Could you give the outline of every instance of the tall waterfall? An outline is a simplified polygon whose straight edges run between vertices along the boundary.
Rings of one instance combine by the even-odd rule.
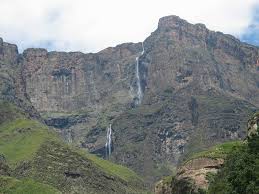
[[[105,146],[106,152],[106,158],[107,158],[109,159],[111,154],[111,150],[112,138],[112,132],[111,123],[107,129],[106,142]]]
[[[139,58],[144,54],[145,50],[144,49],[144,45],[142,41],[142,51],[140,56],[136,57],[136,70],[137,86],[137,98],[138,98],[136,103],[137,105],[141,103],[143,96],[143,94],[141,86],[140,74],[139,69]]]

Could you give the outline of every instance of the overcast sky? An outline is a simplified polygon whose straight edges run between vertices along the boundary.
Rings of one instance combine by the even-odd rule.
[[[156,29],[158,20],[161,17],[169,15],[177,15],[187,20],[192,23],[203,23],[210,29],[231,34],[244,40],[255,44],[259,44],[259,0],[72,0],[0,0],[0,35],[5,41],[18,44],[20,51],[29,47],[43,47],[49,50],[70,51],[95,52],[99,51],[107,47],[126,42],[139,42],[144,40],[150,33]]]

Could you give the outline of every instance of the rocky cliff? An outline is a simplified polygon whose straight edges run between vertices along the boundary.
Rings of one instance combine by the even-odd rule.
[[[150,184],[157,180],[162,176],[171,174],[180,161],[194,151],[202,150],[221,142],[243,138],[245,134],[244,127],[249,114],[259,108],[259,48],[241,42],[232,36],[217,32],[210,31],[202,24],[191,24],[174,15],[159,19],[158,28],[143,42],[144,52],[141,43],[126,43],[113,48],[108,48],[97,53],[84,54],[77,52],[70,53],[60,52],[48,52],[44,49],[28,49],[18,55],[16,46],[0,41],[1,69],[1,94],[6,98],[16,98],[33,106],[26,105],[30,113],[34,106],[47,124],[54,127],[69,142],[105,157],[105,148],[106,128],[112,123],[112,149],[111,160],[120,164],[126,165],[145,177],[146,182]],[[144,97],[139,105],[138,93],[140,89]],[[6,69],[8,75],[2,73]]]

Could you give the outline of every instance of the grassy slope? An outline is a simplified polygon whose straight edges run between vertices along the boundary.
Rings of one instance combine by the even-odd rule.
[[[28,119],[19,109],[9,104],[4,103],[0,103],[0,112],[3,113],[6,118],[0,122],[0,154],[4,155],[8,164],[13,170],[25,161],[30,161],[31,168],[28,175],[35,180],[26,181],[23,179],[20,181],[9,178],[0,178],[0,185],[6,179],[11,185],[15,183],[15,190],[17,185],[20,186],[16,189],[32,187],[32,194],[34,188],[39,188],[43,186],[33,181],[43,182],[51,185],[61,190],[67,179],[64,175],[64,170],[69,169],[66,165],[74,164],[79,166],[83,170],[82,175],[89,184],[90,188],[92,182],[89,182],[87,178],[90,174],[93,178],[93,184],[97,184],[93,187],[100,187],[104,183],[99,183],[94,173],[98,173],[98,176],[111,185],[113,179],[115,183],[111,186],[111,190],[118,188],[134,193],[138,192],[142,193],[142,180],[132,171],[122,166],[114,164],[108,161],[103,160],[92,155],[84,153],[66,145],[59,139],[55,133],[51,131],[44,125],[37,121]],[[39,167],[43,165],[47,168],[53,165],[58,169],[56,172],[61,174],[52,174]],[[72,181],[71,181],[74,187],[78,184]],[[6,189],[13,189],[7,185]],[[52,192],[47,192],[49,188],[46,188],[46,194]],[[80,183],[80,188],[85,183]],[[41,174],[38,177],[38,169]],[[42,192],[44,193],[45,189],[41,188]],[[89,173],[88,164],[91,168]],[[81,166],[85,164],[87,162],[87,166]],[[57,161],[61,164],[56,165]],[[47,160],[44,160],[49,157],[51,157]],[[109,178],[102,178],[106,176]],[[56,157],[61,157],[62,159]],[[59,180],[54,180],[55,178]],[[62,162],[63,159],[64,165]]]
[[[88,158],[103,169],[105,171],[110,174],[117,176],[126,181],[133,182],[131,181],[138,182],[142,182],[143,180],[133,171],[123,166],[112,163],[102,159],[92,154],[87,154],[87,158]]]
[[[44,141],[48,139],[57,139],[56,135],[52,132],[49,132],[46,126],[36,121],[30,120],[24,118],[20,118],[13,121],[7,122],[0,126],[0,153],[4,154],[8,162],[12,166],[14,166],[20,162],[24,160],[28,160],[32,159],[36,152]]]
[[[191,160],[192,159],[200,158],[204,157],[209,158],[222,158],[224,159],[231,151],[237,147],[241,146],[244,143],[241,141],[232,141],[224,143],[223,143],[212,147],[205,151],[194,153],[187,161]]]
[[[29,179],[20,180],[10,177],[0,176],[0,185],[1,189],[0,193],[7,194],[56,194],[61,193],[56,189],[48,185],[37,182],[33,181],[35,180]]]

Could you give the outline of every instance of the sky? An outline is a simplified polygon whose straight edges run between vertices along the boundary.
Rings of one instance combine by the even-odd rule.
[[[240,38],[241,40],[246,42],[252,44],[259,46],[259,6],[255,6],[254,8],[253,15],[252,23],[251,21],[250,24],[241,35]]]
[[[204,23],[209,29],[234,35],[242,40],[250,43],[259,45],[259,0],[155,0],[56,0],[0,0],[0,36],[7,42],[17,44],[21,53],[25,48],[37,47],[46,48],[50,51],[54,50],[61,51],[68,51],[97,52],[107,47],[112,46],[126,42],[141,42],[150,35],[150,33],[156,29],[159,18],[169,15],[177,15],[186,20],[192,23]]]

